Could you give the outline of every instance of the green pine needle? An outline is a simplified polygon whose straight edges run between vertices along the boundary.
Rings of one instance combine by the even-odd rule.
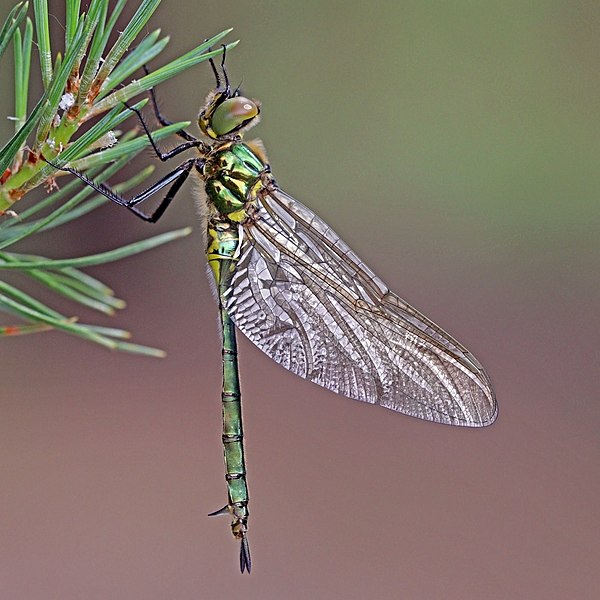
[[[48,163],[45,159],[60,167],[68,164],[99,184],[107,180],[149,144],[147,137],[136,129],[120,132],[115,130],[133,114],[123,103],[135,98],[137,109],[147,101],[142,95],[152,88],[191,67],[221,53],[223,48],[212,51],[231,30],[226,30],[152,72],[135,78],[136,72],[160,54],[170,40],[157,29],[136,41],[138,34],[144,30],[161,0],[138,0],[139,6],[129,23],[117,34],[116,22],[127,0],[119,0],[111,11],[108,0],[90,0],[82,13],[80,0],[65,0],[64,49],[60,52],[51,46],[48,0],[33,0],[33,19],[28,18],[29,2],[20,2],[9,12],[0,30],[0,59],[12,43],[15,79],[14,110],[15,133],[0,150],[0,271],[16,273],[39,284],[80,307],[109,315],[125,306],[109,286],[85,273],[82,268],[115,261],[152,249],[190,234],[190,227],[173,231],[93,255],[67,258],[36,256],[14,250],[15,245],[52,228],[60,227],[87,215],[108,200],[75,178],[25,207],[22,200],[41,185],[53,189],[56,177],[66,174]],[[31,334],[51,330],[58,330],[113,349],[162,357],[163,351],[126,342],[130,335],[126,330],[82,323],[77,315],[64,315],[13,285],[2,280],[0,274],[0,311],[9,316],[9,322],[0,326],[0,337]],[[111,186],[121,193],[143,182],[154,169],[150,165],[128,180]],[[152,136],[158,141],[185,128],[190,123],[182,122],[158,129]],[[43,96],[37,99],[29,96],[31,76],[42,78]],[[32,48],[38,49],[40,73],[31,73]],[[226,45],[231,50],[237,42]]]

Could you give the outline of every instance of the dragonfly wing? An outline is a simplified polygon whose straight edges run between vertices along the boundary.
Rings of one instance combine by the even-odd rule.
[[[282,190],[276,188],[261,199],[254,219],[245,224],[237,269],[225,298],[226,307],[237,327],[256,345],[283,367],[326,388],[351,398],[380,405],[419,418],[452,425],[483,426],[493,423],[497,413],[496,401],[488,378],[478,361],[461,344],[392,292],[321,219]]]

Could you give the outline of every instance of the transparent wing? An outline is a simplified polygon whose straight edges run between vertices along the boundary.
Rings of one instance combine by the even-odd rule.
[[[283,367],[326,388],[351,398],[380,405],[419,418],[452,425],[483,426],[493,423],[497,413],[496,403],[489,379],[478,361],[457,341],[393,293],[319,217],[283,191],[276,189],[261,199],[256,218],[243,226],[240,258],[231,286],[224,298],[228,310],[237,327],[256,345]]]

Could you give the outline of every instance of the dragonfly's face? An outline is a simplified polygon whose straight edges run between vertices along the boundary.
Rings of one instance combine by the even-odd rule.
[[[257,123],[260,111],[259,105],[253,100],[240,96],[229,97],[229,93],[216,90],[208,99],[205,107],[200,114],[198,121],[200,128],[204,134],[213,139],[230,138],[233,134],[237,134]]]

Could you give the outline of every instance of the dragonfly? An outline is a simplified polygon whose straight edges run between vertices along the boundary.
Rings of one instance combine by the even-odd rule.
[[[396,295],[340,238],[329,225],[285,191],[275,181],[261,140],[244,141],[244,133],[259,122],[260,104],[231,87],[225,64],[225,50],[219,68],[210,60],[216,82],[198,116],[200,139],[182,129],[178,134],[184,141],[168,152],[160,151],[142,114],[133,107],[158,158],[165,162],[188,150],[195,153],[146,190],[129,199],[71,167],[53,165],[78,177],[85,183],[147,222],[158,221],[191,173],[202,181],[202,205],[207,261],[215,281],[222,337],[222,393],[223,440],[227,504],[210,515],[230,515],[233,537],[240,541],[240,572],[252,571],[248,539],[249,499],[246,472],[236,329],[246,335],[256,346],[287,370],[341,395],[429,421],[455,426],[480,427],[491,425],[497,416],[497,404],[489,377],[471,352],[427,317]],[[144,213],[138,206],[153,194],[167,188],[163,198],[151,214]],[[172,124],[160,111],[153,91],[149,92],[155,116],[162,125]]]

